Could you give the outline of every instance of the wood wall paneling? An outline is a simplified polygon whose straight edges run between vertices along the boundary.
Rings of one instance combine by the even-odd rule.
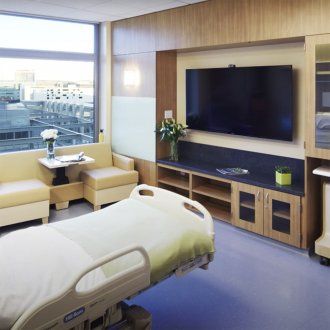
[[[156,97],[156,52],[151,52],[149,53],[145,53],[125,55],[121,55],[113,56],[112,81],[112,96],[146,97]],[[138,86],[124,86],[124,78],[125,70],[138,70],[140,78],[140,82]]]
[[[155,43],[156,37],[156,15],[150,14],[148,15],[138,16],[133,18],[121,20],[113,23],[112,44],[113,54],[125,54],[155,51],[156,47]]]
[[[139,172],[139,184],[145,184],[155,186],[157,186],[156,175],[156,163],[141,159],[134,158],[134,164],[135,170]]]
[[[329,18],[330,0],[211,0],[204,2],[119,21],[113,23],[113,54],[120,54],[204,47],[224,45],[301,37],[308,35],[330,33],[330,22]]]
[[[173,110],[173,118],[176,118],[177,104],[177,55],[175,51],[169,51],[167,52],[157,52],[156,61],[156,68],[157,73],[156,80],[156,122],[158,123],[164,119],[164,110]],[[160,158],[165,157],[169,155],[169,146],[167,142],[162,142],[158,139],[156,145],[156,159]]]

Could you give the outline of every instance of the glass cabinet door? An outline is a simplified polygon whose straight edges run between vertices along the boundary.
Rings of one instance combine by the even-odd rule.
[[[330,35],[306,36],[306,55],[307,93],[307,107],[306,130],[306,152],[308,156],[330,159]]]
[[[275,191],[268,190],[264,190],[264,235],[280,241],[284,243],[293,245],[299,247],[300,245],[300,197],[287,194]]]
[[[315,54],[316,58],[315,69],[315,147],[323,149],[330,149],[330,44],[315,45]]]
[[[262,205],[263,201],[263,189],[258,187],[248,185],[239,183],[234,184],[234,211],[233,224],[238,227],[260,234],[263,234],[263,209]]]

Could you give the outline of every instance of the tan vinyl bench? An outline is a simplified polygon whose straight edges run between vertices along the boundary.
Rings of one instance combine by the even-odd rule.
[[[49,204],[55,204],[57,210],[68,206],[69,201],[84,198],[93,204],[96,210],[103,204],[114,202],[129,197],[131,191],[138,183],[138,174],[134,169],[134,160],[129,158],[112,153],[110,145],[105,143],[92,143],[94,144],[77,145],[66,147],[58,147],[55,151],[56,156],[76,154],[82,151],[88,156],[95,159],[95,163],[70,166],[65,171],[70,183],[53,187],[52,183],[55,173],[39,163],[38,159],[46,156],[46,149],[4,153],[0,153],[0,227],[5,225],[42,218],[44,223],[48,221],[49,211]]]
[[[27,180],[23,180],[0,183],[0,227],[8,225],[41,218],[43,223],[47,223],[49,215],[49,207],[50,191],[49,187],[38,179],[31,179]]]
[[[84,198],[94,205],[94,210],[100,209],[102,205],[118,201],[128,197],[138,182],[138,172],[134,170],[134,160],[124,156],[113,153],[112,154],[113,165],[111,166],[81,171],[81,179],[84,183]]]

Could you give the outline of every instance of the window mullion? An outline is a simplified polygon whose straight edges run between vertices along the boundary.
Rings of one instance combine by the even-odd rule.
[[[61,60],[82,61],[95,61],[95,54],[78,53],[49,51],[30,50],[22,49],[16,49],[0,48],[0,57],[10,58],[10,57],[14,58],[37,59]]]

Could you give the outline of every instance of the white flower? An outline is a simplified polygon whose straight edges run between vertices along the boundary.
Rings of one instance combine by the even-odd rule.
[[[42,130],[41,134],[40,134],[44,141],[52,140],[56,140],[58,137],[58,130],[54,129],[47,129],[43,131]]]

